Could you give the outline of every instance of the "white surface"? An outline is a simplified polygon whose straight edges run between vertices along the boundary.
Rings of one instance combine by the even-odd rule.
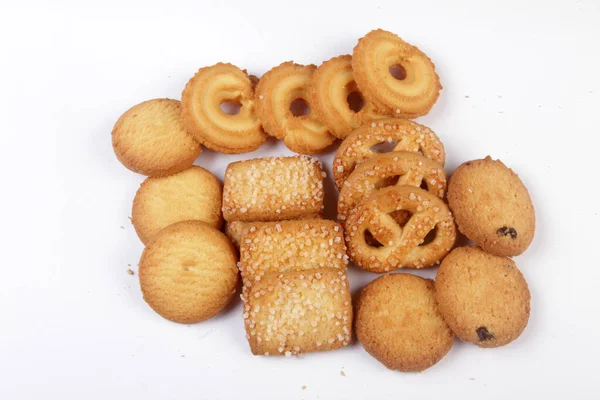
[[[258,1],[190,2],[145,1],[124,5],[112,0],[86,9],[74,2],[0,2],[0,109],[3,181],[1,201],[0,350],[0,399],[221,399],[244,398],[280,399],[391,398],[517,398],[532,394],[597,399],[597,375],[600,356],[598,231],[599,217],[597,150],[600,119],[599,3],[595,1],[503,1],[493,5],[477,1],[307,1],[269,6]],[[109,135],[117,116],[134,104],[155,97],[178,98],[185,83],[199,67],[227,60],[258,75],[285,60],[317,64],[330,57],[351,52],[358,38],[378,26],[393,31],[425,51],[435,62],[445,90],[430,114],[418,120],[434,129],[446,145],[448,173],[463,161],[491,154],[516,170],[530,190],[536,207],[538,228],[531,248],[516,260],[529,283],[532,294],[532,316],[524,335],[508,347],[486,350],[458,342],[444,360],[420,375],[388,371],[356,344],[342,350],[289,359],[252,356],[245,341],[239,301],[217,318],[192,326],[172,324],[153,313],[141,298],[137,277],[126,274],[129,263],[134,271],[142,248],[129,221],[131,201],[143,177],[126,170],[114,158]],[[288,154],[281,144],[269,144],[256,153],[225,157],[205,150],[196,162],[220,175],[232,160],[270,154]],[[376,276],[351,270],[353,293]],[[320,157],[329,165],[332,153]],[[434,270],[419,273],[433,278]],[[328,204],[336,202],[330,190]]]

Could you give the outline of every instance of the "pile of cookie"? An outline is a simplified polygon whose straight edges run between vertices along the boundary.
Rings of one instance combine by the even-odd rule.
[[[290,355],[341,348],[352,342],[353,330],[367,352],[389,368],[404,371],[422,371],[444,358],[457,338],[484,347],[497,347],[511,342],[522,333],[529,319],[530,295],[525,279],[511,258],[528,249],[535,231],[535,211],[527,190],[517,175],[500,161],[487,158],[463,163],[448,180],[444,168],[446,155],[442,142],[432,130],[409,119],[428,113],[442,89],[433,62],[421,51],[388,31],[376,30],[361,38],[352,55],[337,56],[318,67],[283,62],[259,79],[228,63],[202,68],[188,82],[179,100],[155,99],[136,105],[119,117],[111,136],[116,156],[128,169],[148,176],[133,200],[132,223],[145,247],[139,263],[139,279],[145,301],[162,317],[180,323],[197,323],[216,315],[233,300],[241,276],[244,325],[251,352],[257,355]],[[233,162],[227,168],[223,184],[208,170],[192,165],[204,146],[225,154],[250,152],[264,143],[268,135],[280,139],[299,156],[262,158]],[[342,138],[331,167],[338,191],[337,222],[323,219],[325,170],[318,159],[307,156],[323,151]],[[386,274],[369,283],[360,294],[353,309],[347,273],[349,259],[362,270]],[[438,266],[436,281],[391,271]],[[459,231],[474,244],[455,247]],[[297,111],[299,100],[310,109]]]

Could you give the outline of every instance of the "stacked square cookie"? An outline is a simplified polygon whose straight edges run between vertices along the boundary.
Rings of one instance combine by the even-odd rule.
[[[261,355],[280,354],[288,356],[305,352],[338,349],[351,341],[352,309],[347,273],[348,259],[341,226],[333,221],[319,219],[323,204],[323,179],[325,175],[318,161],[306,156],[282,158],[265,158],[234,163],[229,166],[225,175],[223,209],[225,219],[242,227],[237,238],[240,248],[240,269],[243,282],[242,298],[244,305],[243,316],[248,340],[252,353]]]

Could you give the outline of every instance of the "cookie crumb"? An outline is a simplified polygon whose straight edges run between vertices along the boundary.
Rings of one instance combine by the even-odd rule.
[[[302,390],[306,390],[307,386],[305,385],[304,384],[301,388]]]
[[[341,372],[340,370],[340,375],[344,377],[346,376],[345,372],[342,370]]]
[[[185,358],[185,355],[180,355],[181,358]]]
[[[475,381],[475,378],[468,378],[472,381]]]
[[[122,226],[120,226],[121,229],[126,229]]]
[[[469,96],[467,95],[465,95],[465,98],[469,98]]]
[[[127,274],[132,275],[134,275],[134,271],[131,269],[127,269]]]

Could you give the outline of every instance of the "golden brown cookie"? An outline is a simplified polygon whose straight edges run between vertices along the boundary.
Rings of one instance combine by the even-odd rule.
[[[390,369],[406,372],[421,371],[430,367],[442,359],[453,346],[454,335],[442,317],[435,300],[433,281],[408,274],[390,274],[375,279],[362,290],[357,305],[355,323],[357,337],[367,352]]]
[[[236,248],[239,250],[243,235],[252,227],[257,227],[261,224],[269,222],[253,221],[233,221],[225,223],[225,233],[230,239]],[[320,215],[298,218],[298,220],[304,220],[306,219],[311,220],[320,219],[324,218]],[[294,221],[292,220],[284,220],[287,221]]]
[[[267,136],[263,130],[255,110],[254,95],[254,89],[256,77],[249,77],[246,72],[231,64],[218,63],[212,66],[201,68],[188,82],[182,94],[182,108],[181,113],[183,121],[189,132],[199,141],[207,147],[215,151],[227,154],[234,154],[250,152],[261,146],[266,140]],[[221,107],[223,103],[236,104],[240,106],[238,113],[233,115],[223,111]]]
[[[455,334],[462,340],[476,344],[481,347],[498,347],[509,343],[518,338],[527,325],[530,313],[530,293],[526,281],[514,262],[508,258],[491,255],[474,246],[455,248],[442,262],[436,277],[436,298],[442,315]]]
[[[331,133],[338,138],[343,139],[355,129],[359,127],[364,123],[376,119],[386,118],[385,114],[377,111],[374,105],[365,101],[354,80],[353,75],[350,55],[342,55],[331,59],[320,65],[312,74],[309,92],[311,101],[312,109],[320,120],[325,124]],[[354,98],[357,102],[353,103]]]
[[[112,132],[112,143],[116,156],[123,165],[133,171],[148,176],[164,176],[179,172],[191,166],[201,152],[201,145],[186,131],[180,116],[180,101],[168,99],[154,99],[139,104],[126,111],[117,121]]]
[[[352,318],[352,306],[348,282],[345,270],[332,268],[319,268],[317,269],[266,274],[249,288],[245,288],[242,298],[244,302],[244,320],[247,336],[252,353],[256,355],[292,355],[315,351],[333,350],[347,345],[351,341]]]
[[[286,62],[273,68],[262,76],[256,88],[255,98],[257,106],[256,110],[266,132],[275,138],[282,139],[287,147],[294,152],[311,155],[322,152],[337,139],[330,134],[326,126],[318,118],[311,108],[309,90],[312,73],[317,68],[313,65],[301,65],[290,62]],[[291,109],[292,105],[295,101],[303,101],[308,107],[308,113],[304,115],[294,115]]]
[[[368,101],[376,105],[378,109],[385,110],[399,117],[406,118],[413,118],[427,114],[438,99],[442,86],[435,70],[435,66],[428,56],[416,47],[406,42],[393,33],[378,29],[370,32],[359,40],[353,51],[352,60],[352,67],[357,85]],[[392,74],[392,69],[400,69],[402,73],[396,75]]]
[[[466,162],[459,166],[450,179],[448,189],[448,199],[449,205],[454,214],[458,228],[461,232],[487,252],[501,256],[515,256],[524,252],[533,240],[535,228],[535,211],[527,189],[517,175],[499,160],[492,160],[489,156],[484,159]]]
[[[147,178],[141,185],[137,192],[133,202],[132,215],[132,222],[135,229],[142,242],[146,244],[155,234],[165,227],[177,222],[189,220],[199,220],[207,223],[215,228],[220,229],[222,222],[221,210],[222,194],[221,181],[208,171],[198,166],[193,166],[172,176]]]
[[[267,222],[252,226],[244,233],[240,250],[240,269],[245,285],[258,279],[266,273],[273,272],[285,272],[291,270],[295,271],[323,267],[329,267],[345,270],[348,262],[342,227],[333,221],[325,220],[308,220],[302,220],[271,222]]]
[[[322,214],[324,197],[323,180],[326,175],[319,160],[315,158],[304,156],[272,157],[241,161],[229,164],[225,173],[223,197],[223,216],[226,221],[272,221],[313,217]]]
[[[139,262],[139,278],[144,299],[152,309],[165,318],[178,323],[196,323],[207,319],[215,315],[227,305],[235,293],[238,280],[237,259],[236,252],[228,238],[222,233],[204,222],[196,221],[184,221],[169,226],[154,236],[145,249]]]
[[[338,199],[338,220],[344,223],[351,209],[355,207],[361,200],[382,187],[408,185],[418,187],[424,187],[431,193],[443,199],[446,187],[446,177],[443,167],[438,163],[414,152],[399,151],[380,154],[370,158],[359,164],[353,172],[345,181]]]
[[[426,157],[437,162],[443,166],[445,161],[445,155],[444,146],[436,135],[428,128],[415,122],[402,119],[389,118],[364,124],[352,132],[341,144],[335,156],[333,163],[333,174],[337,186],[340,191],[344,181],[361,162],[380,153],[377,147],[381,145],[391,145],[393,152],[402,150],[421,153]]]
[[[456,230],[452,215],[443,201],[436,196],[420,188],[409,186],[392,186],[375,191],[372,195],[360,202],[350,213],[345,225],[345,238],[350,258],[361,268],[368,271],[380,273],[402,268],[422,268],[431,266],[439,262],[452,248],[456,238]],[[408,220],[402,227],[392,215],[398,211],[405,211],[411,214]]]

